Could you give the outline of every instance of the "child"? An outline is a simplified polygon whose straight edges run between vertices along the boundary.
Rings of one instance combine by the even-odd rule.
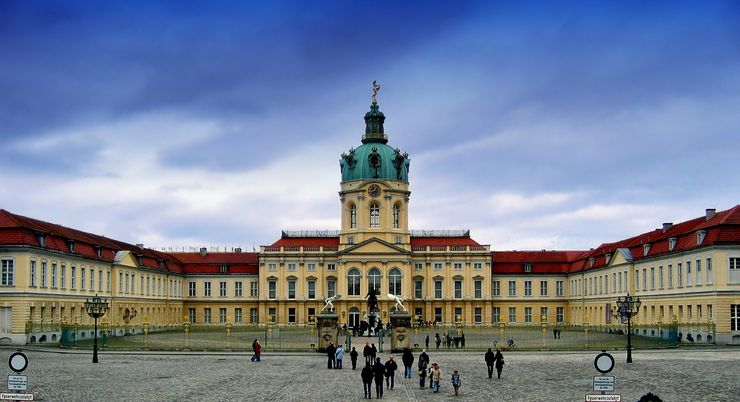
[[[454,390],[456,396],[458,395],[458,391],[461,384],[461,379],[457,369],[455,370],[453,374],[451,379]]]

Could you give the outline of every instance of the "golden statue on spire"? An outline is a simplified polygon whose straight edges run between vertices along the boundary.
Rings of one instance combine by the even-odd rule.
[[[378,81],[373,81],[372,88],[373,92],[372,99],[372,103],[375,104],[377,103],[376,97],[380,89],[380,85],[376,82]]]

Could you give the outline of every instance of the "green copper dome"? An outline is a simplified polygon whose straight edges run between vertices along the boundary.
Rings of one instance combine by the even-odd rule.
[[[340,165],[342,176],[342,182],[357,180],[369,180],[376,179],[408,182],[408,176],[410,161],[407,153],[403,153],[398,149],[387,145],[388,138],[384,133],[383,124],[386,117],[379,111],[378,104],[374,101],[369,112],[365,115],[366,127],[365,133],[362,138],[363,145],[355,149],[350,149],[348,153],[343,153]]]

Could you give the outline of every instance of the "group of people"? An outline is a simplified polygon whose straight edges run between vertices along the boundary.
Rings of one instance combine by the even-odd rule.
[[[495,365],[497,373],[497,378],[500,379],[502,370],[504,365],[504,359],[502,354],[498,348],[494,355],[490,347],[484,357],[487,365],[488,371],[488,375],[489,379],[492,378],[493,369]]]
[[[461,348],[465,348],[465,334],[463,333],[458,336],[453,337],[446,334],[441,335],[437,332],[434,337],[436,346],[438,350],[443,343],[449,349],[454,345],[455,349]],[[425,340],[425,346],[428,350],[430,341],[430,337],[427,333]]]
[[[327,366],[328,369],[343,369],[343,360],[345,352],[341,344],[335,347],[333,343],[331,343],[327,346],[326,351],[328,359]],[[355,369],[357,352],[353,349],[350,355],[352,361],[353,369]]]
[[[390,356],[388,361],[384,365],[381,361],[381,359],[376,357],[374,363],[367,362],[361,372],[364,394],[365,398],[372,399],[372,383],[375,382],[376,397],[379,399],[383,397],[383,381],[385,378],[386,388],[393,389],[395,384],[395,372],[398,368],[393,356]]]

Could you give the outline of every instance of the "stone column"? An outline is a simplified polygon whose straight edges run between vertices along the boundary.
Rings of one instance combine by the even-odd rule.
[[[392,329],[391,336],[391,352],[402,352],[406,348],[412,348],[413,346],[411,342],[411,316],[408,312],[402,311],[392,311],[390,314],[390,321]]]
[[[316,316],[317,324],[317,348],[319,352],[325,352],[329,344],[332,343],[337,347],[337,333],[338,315],[334,312],[322,312]]]

